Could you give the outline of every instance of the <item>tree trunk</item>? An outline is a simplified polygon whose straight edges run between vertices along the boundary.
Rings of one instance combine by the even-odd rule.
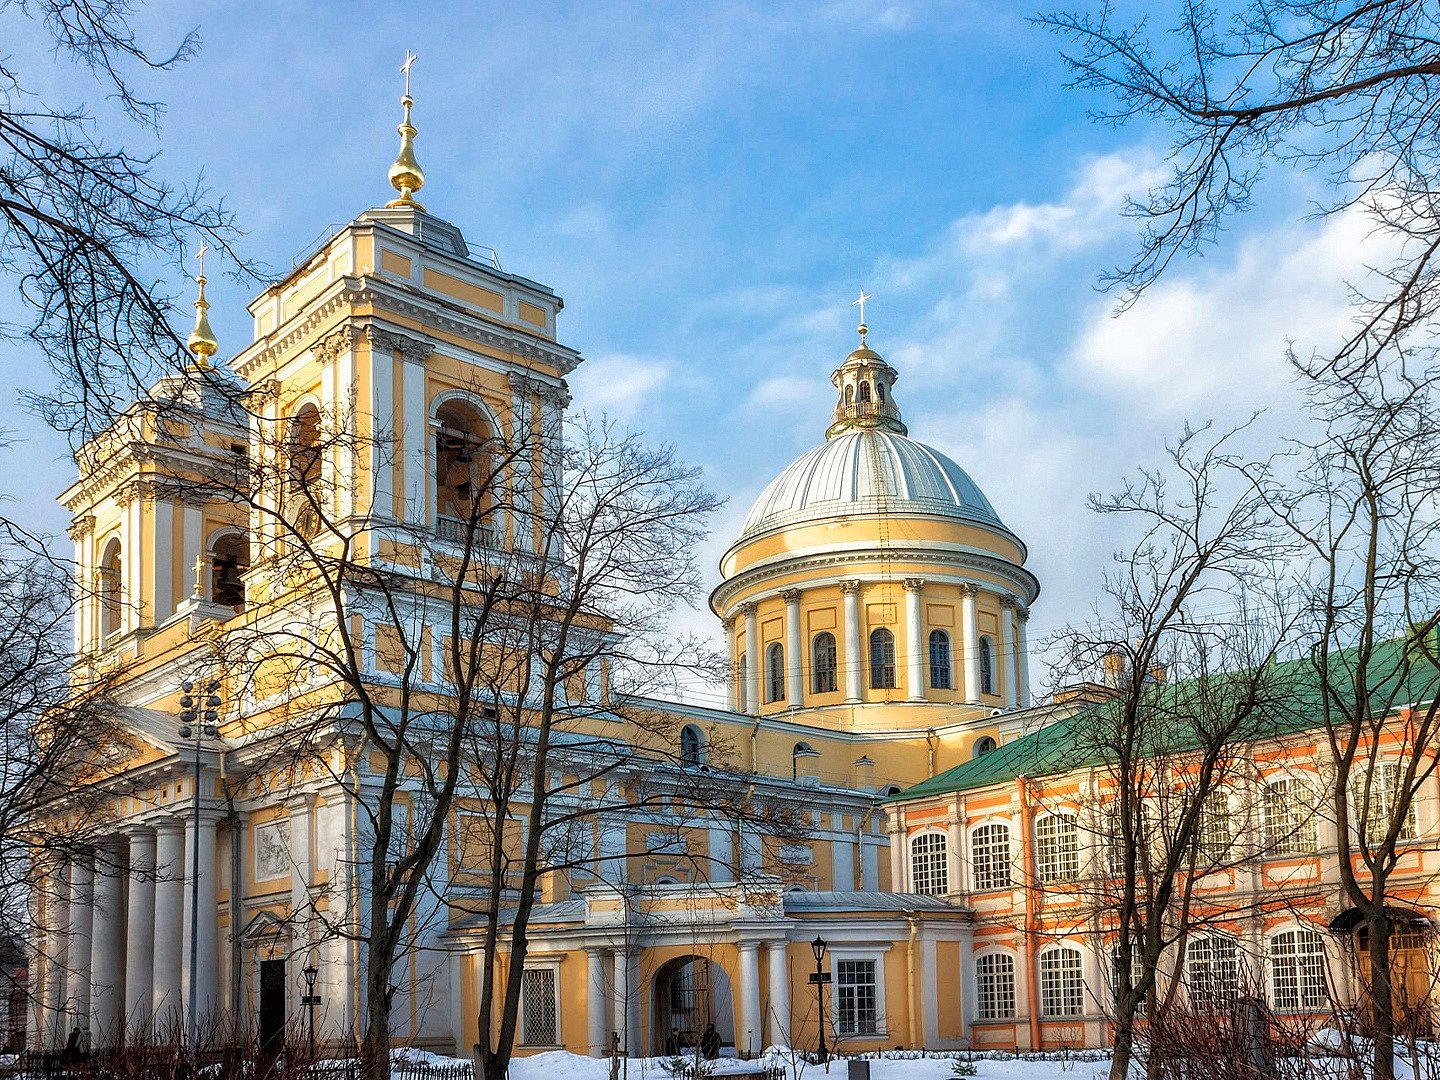
[[[389,987],[390,964],[382,946],[383,927],[377,928],[372,916],[371,937],[367,944],[365,1024],[362,1039],[360,1059],[362,1080],[390,1080],[390,1025],[391,997]]]
[[[1391,980],[1389,920],[1382,906],[1368,917],[1371,1017],[1371,1023],[1374,1042],[1373,1075],[1376,1080],[1394,1080],[1394,1047],[1395,1029],[1394,996]]]

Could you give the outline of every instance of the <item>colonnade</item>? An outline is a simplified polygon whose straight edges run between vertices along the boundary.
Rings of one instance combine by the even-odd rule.
[[[1006,707],[1028,708],[1031,704],[1028,673],[1027,607],[1013,594],[998,592],[987,596],[999,609],[1000,641],[991,643],[992,662],[999,665],[991,676]],[[766,702],[761,693],[768,675],[759,633],[758,601],[741,604],[738,616],[723,620],[729,655],[735,663],[736,675],[728,681],[727,707],[757,716]],[[902,677],[907,702],[926,701],[929,641],[922,615],[922,595],[926,582],[920,577],[903,578],[905,655],[897,657],[897,683]],[[840,687],[846,704],[863,702],[869,660],[860,608],[861,580],[840,580],[842,598]],[[980,598],[988,593],[974,583],[961,584],[959,640],[951,642],[953,677],[966,703],[981,705],[981,652],[978,609]],[[808,640],[802,626],[802,589],[790,588],[777,594],[784,602],[785,705],[802,706],[811,688],[805,678],[812,661]],[[737,659],[745,655],[743,670]]]
[[[162,814],[129,826],[53,867],[45,901],[43,928],[36,950],[39,969],[38,1014],[32,1041],[51,1048],[63,1046],[77,1027],[84,1046],[101,1046],[117,1041],[124,1032],[180,1025],[190,1000],[192,898],[200,916],[194,928],[196,1013],[202,1023],[219,1011],[216,852],[220,812],[203,810],[198,818]],[[198,853],[199,869],[192,882],[192,859]]]
[[[662,1048],[646,1047],[647,1034],[641,1025],[654,1011],[647,1007],[652,989],[641,982],[654,976],[639,964],[640,949],[594,947],[587,949],[587,1042],[591,1056],[607,1056],[612,1032],[620,1034],[621,1048],[634,1056],[659,1053]],[[739,942],[738,1005],[735,1036],[738,1049],[744,1050],[748,1039],[756,1052],[768,1045],[786,1045],[790,1038],[790,991],[786,940],[746,941]],[[764,949],[768,973],[767,1000],[762,1004],[759,955]]]

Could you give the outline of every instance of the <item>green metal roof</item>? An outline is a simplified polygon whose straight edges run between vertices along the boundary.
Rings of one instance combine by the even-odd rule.
[[[1245,673],[1221,674],[1205,680],[1186,680],[1156,685],[1150,704],[1159,719],[1143,734],[1155,752],[1179,752],[1199,746],[1194,717],[1228,707],[1254,684],[1259,692],[1256,706],[1235,738],[1241,742],[1313,730],[1321,725],[1322,684],[1317,664],[1307,656],[1268,666],[1257,679]],[[1089,706],[894,795],[887,801],[902,801],[985,787],[1017,778],[1052,775],[1103,763],[1108,757],[1104,743],[1107,719],[1113,716],[1118,704],[1107,702]],[[1377,714],[1434,699],[1440,688],[1440,669],[1426,652],[1397,639],[1377,645],[1369,663],[1369,699]],[[1354,698],[1352,665],[1357,663],[1355,649],[1330,654],[1332,696]],[[1227,682],[1233,685],[1227,702]]]

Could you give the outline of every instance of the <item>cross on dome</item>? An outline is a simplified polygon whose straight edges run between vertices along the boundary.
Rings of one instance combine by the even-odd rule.
[[[865,317],[865,304],[874,298],[873,296],[865,293],[862,288],[857,299],[852,301],[852,305],[858,305],[859,309],[859,322],[858,331],[863,345],[868,332],[868,328]]]

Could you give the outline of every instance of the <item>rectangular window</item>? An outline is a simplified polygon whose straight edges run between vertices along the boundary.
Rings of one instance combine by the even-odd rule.
[[[1376,763],[1367,774],[1363,771],[1358,772],[1352,781],[1352,802],[1357,833],[1361,833],[1369,844],[1378,844],[1387,834],[1403,793],[1402,771],[1398,761]],[[1416,806],[1411,797],[1397,835],[1397,840],[1413,840],[1417,834]]]
[[[876,972],[876,962],[872,960],[837,960],[835,966],[836,1000],[836,1030],[843,1035],[858,1035],[875,1034],[878,1030]]]
[[[1228,796],[1226,792],[1217,790],[1206,795],[1202,803],[1198,828],[1198,842],[1201,855],[1210,863],[1222,863],[1235,857],[1232,852],[1234,833]]]
[[[1309,785],[1297,779],[1281,778],[1268,782],[1265,792],[1265,838],[1267,851],[1272,855],[1313,854],[1318,846],[1314,808],[1309,805]]]
[[[1015,974],[1013,957],[1003,953],[989,953],[976,958],[977,987],[977,1021],[1011,1019],[1015,1014]]]
[[[1239,974],[1238,951],[1235,939],[1216,934],[1194,938],[1188,943],[1186,953],[1186,979],[1192,1004],[1198,1007],[1226,1009],[1233,1005],[1239,989]]]
[[[1069,815],[1053,814],[1040,818],[1035,827],[1037,844],[1037,868],[1040,879],[1043,883],[1055,883],[1073,881],[1079,878],[1078,832],[1075,818]]]
[[[551,967],[525,968],[522,974],[522,1044],[526,1046],[559,1046],[556,968]]]
[[[1057,948],[1041,954],[1039,959],[1041,990],[1041,1010],[1043,1015],[1049,1017],[1068,1017],[1084,1015],[1083,967],[1081,953],[1074,948]]]

